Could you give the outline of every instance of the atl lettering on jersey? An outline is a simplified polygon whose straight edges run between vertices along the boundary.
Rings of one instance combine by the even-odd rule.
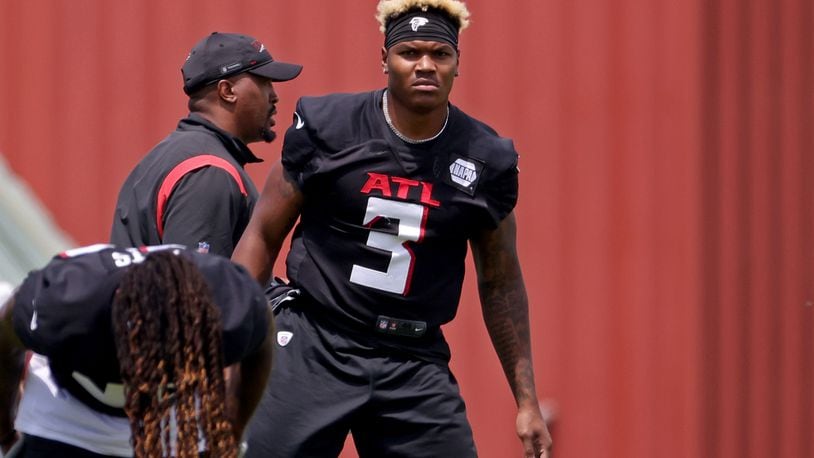
[[[432,183],[425,182],[401,177],[390,176],[378,173],[368,172],[368,179],[360,191],[365,194],[370,194],[374,191],[380,192],[382,197],[386,197],[390,198],[394,197],[404,200],[409,200],[412,194],[413,198],[418,192],[419,202],[434,207],[440,207],[440,202],[432,198],[432,191],[433,187]]]

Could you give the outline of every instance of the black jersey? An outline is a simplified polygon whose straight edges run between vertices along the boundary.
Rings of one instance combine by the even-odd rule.
[[[448,125],[437,139],[421,144],[408,144],[394,135],[386,123],[381,104],[383,90],[357,94],[334,94],[322,97],[304,97],[298,101],[294,123],[287,131],[281,159],[286,170],[296,180],[305,197],[300,222],[294,232],[287,262],[287,276],[336,318],[372,327],[379,315],[426,322],[431,330],[451,320],[456,312],[463,282],[467,241],[474,232],[484,228],[495,228],[512,210],[517,200],[517,155],[511,141],[500,137],[489,127],[450,105]]]
[[[105,413],[122,416],[124,411],[105,402],[110,387],[120,386],[121,380],[112,327],[112,303],[115,292],[127,267],[142,261],[152,251],[171,249],[193,261],[211,288],[215,304],[220,310],[223,340],[224,364],[228,365],[239,361],[257,349],[266,337],[268,328],[267,305],[262,289],[242,267],[221,256],[203,254],[177,246],[118,249],[107,244],[66,251],[55,257],[43,268],[30,273],[16,292],[13,322],[15,331],[27,348],[48,357],[52,372],[58,383],[87,405]]]

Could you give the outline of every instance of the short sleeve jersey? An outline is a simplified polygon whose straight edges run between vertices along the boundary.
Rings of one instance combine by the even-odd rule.
[[[426,322],[431,329],[451,320],[456,313],[463,279],[468,239],[478,230],[495,228],[515,207],[518,189],[517,154],[510,140],[499,137],[491,128],[450,105],[447,127],[437,139],[421,144],[409,144],[396,137],[386,123],[382,109],[383,90],[357,94],[334,94],[322,97],[305,97],[298,100],[293,125],[287,130],[281,158],[286,172],[295,180],[305,197],[300,222],[295,230],[287,263],[287,276],[336,317],[372,327],[378,315]]]
[[[268,327],[267,304],[262,289],[242,267],[221,256],[200,253],[175,246],[117,249],[107,244],[66,251],[55,257],[43,268],[30,273],[17,291],[12,319],[15,331],[27,348],[48,357],[54,377],[61,386],[89,406],[104,413],[123,416],[123,411],[101,401],[109,384],[121,384],[112,326],[112,300],[124,273],[133,264],[143,261],[152,251],[168,249],[175,250],[179,256],[186,256],[194,263],[210,286],[214,301],[220,311],[224,365],[233,364],[256,350],[266,337]]]

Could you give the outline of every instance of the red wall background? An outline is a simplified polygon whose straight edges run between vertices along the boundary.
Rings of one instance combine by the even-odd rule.
[[[473,26],[462,34],[461,72],[452,101],[514,140],[521,154],[520,251],[532,306],[533,344],[539,396],[554,413],[555,457],[814,457],[814,262],[814,90],[814,8],[809,0],[723,0],[511,1],[469,0]],[[386,84],[378,62],[382,38],[373,17],[376,2],[352,0],[304,2],[240,0],[108,2],[104,0],[0,1],[0,151],[50,210],[59,224],[80,244],[106,240],[117,191],[133,164],[187,113],[179,69],[192,43],[211,31],[241,31],[262,39],[278,59],[304,63],[304,74],[293,82],[279,84],[278,133],[285,129],[297,95],[372,89]],[[521,456],[515,435],[513,400],[484,330],[471,277],[458,318],[447,330],[481,457]],[[257,184],[262,185],[269,163],[279,157],[280,142],[253,147],[268,163],[248,167]]]

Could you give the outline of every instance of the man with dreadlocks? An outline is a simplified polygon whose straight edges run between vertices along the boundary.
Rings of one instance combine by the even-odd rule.
[[[176,245],[121,249],[105,244],[60,253],[43,269],[31,272],[0,313],[0,360],[4,369],[0,375],[0,433],[17,435],[9,426],[22,368],[22,353],[29,348],[45,361],[31,361],[30,370],[37,371],[49,364],[55,385],[49,386],[42,377],[28,377],[13,427],[23,433],[17,457],[95,457],[110,456],[237,457],[240,434],[263,388],[271,366],[270,313],[262,288],[241,267],[220,256],[199,253]],[[240,418],[229,418],[225,405],[224,366],[238,362],[250,373],[240,394],[250,400],[240,412]],[[99,418],[109,418],[107,430],[98,430]],[[64,390],[73,403],[67,411]],[[63,398],[54,412],[54,398]],[[122,428],[131,435],[118,437]]]
[[[510,140],[499,137],[491,128],[448,103],[459,62],[458,33],[469,24],[467,6],[456,0],[380,0],[377,17],[385,36],[380,62],[388,80],[387,88],[364,93],[301,98],[296,106],[295,121],[286,134],[280,163],[272,167],[258,205],[232,257],[265,284],[283,242],[299,216],[286,263],[291,289],[276,312],[277,353],[269,384],[248,429],[248,457],[337,457],[350,430],[361,457],[471,457],[477,454],[458,386],[448,367],[450,353],[440,328],[455,316],[462,287],[468,243],[473,251],[484,318],[518,406],[516,427],[527,457],[546,455],[551,443],[535,391],[530,344],[527,297],[515,246],[515,207],[518,187],[517,154]]]

